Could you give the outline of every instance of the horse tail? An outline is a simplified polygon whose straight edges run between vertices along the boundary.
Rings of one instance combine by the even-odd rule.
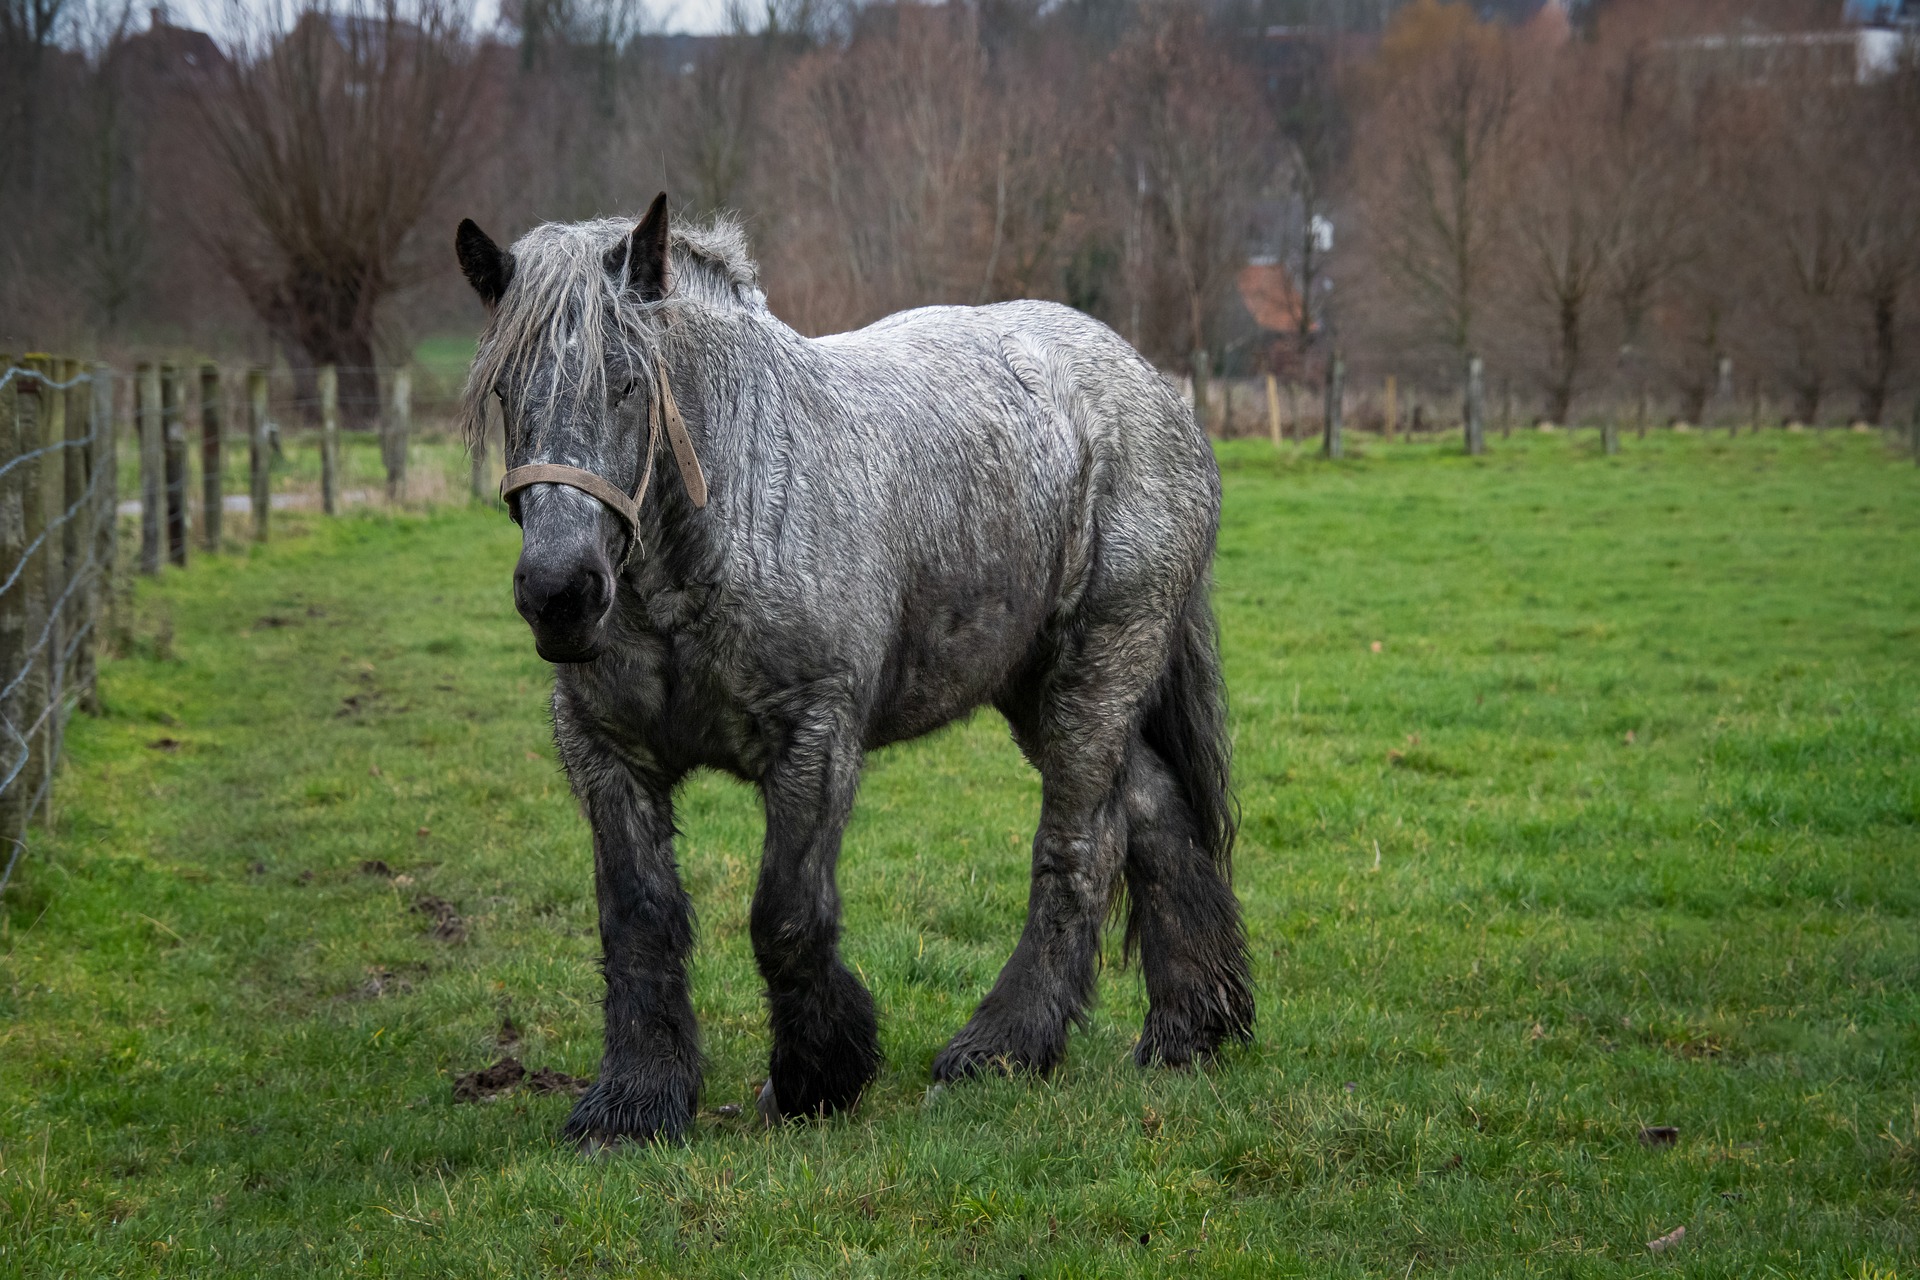
[[[1204,578],[1195,585],[1176,624],[1167,663],[1140,725],[1142,739],[1166,764],[1189,807],[1198,842],[1224,880],[1231,882],[1232,851],[1240,819],[1230,787],[1231,744],[1228,731],[1224,683],[1216,623],[1208,597],[1208,584]]]

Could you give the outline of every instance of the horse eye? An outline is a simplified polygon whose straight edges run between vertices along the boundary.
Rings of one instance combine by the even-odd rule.
[[[623,400],[630,397],[634,391],[637,385],[637,380],[630,380],[623,389],[620,398]]]

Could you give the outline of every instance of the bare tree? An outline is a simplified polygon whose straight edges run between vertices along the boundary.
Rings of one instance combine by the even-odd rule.
[[[1858,348],[1852,371],[1860,394],[1860,419],[1877,425],[1882,422],[1911,337],[1910,292],[1920,276],[1920,59],[1910,53],[1886,81],[1855,94],[1850,146],[1855,158],[1846,168],[1849,190],[1848,258],[1852,268],[1847,294]]]
[[[253,18],[235,2],[233,58],[223,73],[207,79],[200,97],[202,115],[232,188],[231,210],[208,229],[220,257],[271,334],[285,344],[297,367],[340,366],[341,404],[350,421],[362,424],[378,412],[374,343],[378,308],[409,276],[405,253],[414,230],[459,167],[473,126],[474,77],[462,6],[441,0],[350,0],[304,9],[290,26]]]
[[[1518,96],[1518,80],[1504,32],[1475,22],[1465,7],[1424,4],[1408,9],[1401,30],[1388,32],[1386,73],[1392,81],[1364,128],[1358,163],[1363,167],[1371,247],[1378,257],[1378,266],[1401,303],[1418,315],[1425,338],[1449,351],[1464,388],[1467,365],[1478,350],[1505,232],[1503,214],[1510,172],[1507,162]]]
[[[1154,347],[1186,354],[1195,377],[1196,407],[1205,414],[1206,380],[1219,356],[1217,328],[1224,300],[1245,262],[1257,204],[1279,185],[1281,158],[1266,110],[1246,72],[1208,33],[1198,8],[1177,4],[1150,11],[1110,58],[1106,91],[1112,105],[1122,181],[1130,179],[1147,212],[1152,243],[1133,284],[1179,300]]]

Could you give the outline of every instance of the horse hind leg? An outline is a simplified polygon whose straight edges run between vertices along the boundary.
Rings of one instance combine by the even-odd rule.
[[[1250,1039],[1254,1011],[1244,934],[1238,902],[1174,771],[1157,751],[1137,736],[1130,753],[1125,794],[1128,834],[1124,876],[1127,895],[1129,944],[1138,945],[1150,1006],[1134,1055],[1138,1065],[1182,1067],[1213,1055],[1226,1041]]]
[[[1000,704],[1025,752],[1043,775],[1042,813],[1034,841],[1027,920],[1015,951],[970,1020],[934,1059],[934,1080],[955,1080],[987,1069],[1049,1073],[1064,1055],[1069,1027],[1082,1020],[1094,993],[1101,928],[1126,851],[1126,816],[1119,786],[1134,711],[1158,661],[1140,662],[1141,651],[1157,648],[1134,628],[1108,627],[1095,632],[1069,659],[1053,663],[1047,678],[1028,681]]]

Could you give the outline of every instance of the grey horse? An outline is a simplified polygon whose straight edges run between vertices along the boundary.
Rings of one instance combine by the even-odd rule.
[[[881,1066],[874,999],[841,958],[836,864],[866,752],[931,731],[990,703],[1044,783],[1024,932],[993,987],[931,1065],[936,1082],[988,1071],[1050,1072],[1093,997],[1102,922],[1122,889],[1151,1004],[1134,1055],[1141,1066],[1190,1064],[1251,1033],[1254,1010],[1239,905],[1228,882],[1234,827],[1222,682],[1207,583],[1220,503],[1217,467],[1191,412],[1152,367],[1107,327],[1066,307],[1033,301],[909,310],[857,331],[809,340],[770,313],[737,222],[670,228],[664,193],[640,219],[540,225],[505,251],[469,220],[456,233],[458,261],[489,312],[461,410],[469,433],[480,431],[492,396],[504,409],[510,513],[524,531],[513,594],[541,655],[555,665],[552,717],[560,758],[591,825],[606,994],[604,1056],[597,1081],[571,1114],[566,1134],[584,1145],[685,1135],[696,1113],[702,1060],[686,967],[695,929],[673,853],[675,786],[695,768],[721,769],[758,785],[767,829],[749,928],[769,1007],[773,1048],[759,1107],[772,1120],[850,1109]]]

